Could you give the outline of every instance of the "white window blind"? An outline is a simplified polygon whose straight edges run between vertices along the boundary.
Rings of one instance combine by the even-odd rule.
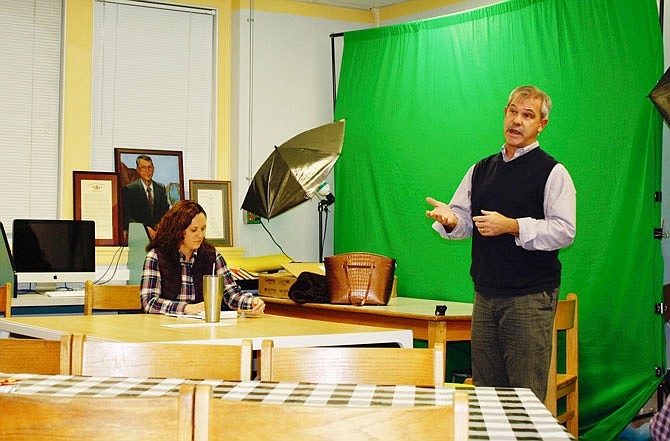
[[[0,87],[0,150],[2,156],[0,163],[0,186],[2,193],[0,200],[0,219],[9,235],[14,218],[58,218],[60,97],[61,50],[61,0],[1,0],[0,5]]]
[[[123,0],[97,0],[94,9],[94,35],[92,97],[92,139],[91,166],[94,171],[114,171],[114,148],[123,148],[183,151],[185,192],[188,196],[188,179],[215,179],[214,117],[215,10]]]

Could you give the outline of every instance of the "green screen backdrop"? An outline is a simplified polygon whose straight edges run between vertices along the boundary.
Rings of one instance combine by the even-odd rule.
[[[503,111],[509,92],[518,85],[533,84],[547,91],[555,102],[549,124],[539,139],[542,147],[567,167],[577,187],[577,234],[574,244],[559,254],[564,267],[560,298],[573,291],[580,297],[580,424],[582,439],[600,441],[615,438],[653,393],[659,383],[655,367],[665,367],[663,320],[654,313],[654,304],[661,301],[662,268],[660,242],[653,239],[653,229],[660,226],[660,206],[653,194],[660,189],[662,119],[647,96],[662,74],[662,42],[655,0],[513,0],[470,12],[428,20],[346,33],[335,117],[347,119],[344,148],[336,167],[335,252],[370,251],[397,258],[398,292],[404,296],[472,302],[473,288],[469,273],[471,240],[446,241],[431,229],[431,221],[425,217],[427,195],[448,202],[469,166],[478,160],[499,150],[503,142]]]

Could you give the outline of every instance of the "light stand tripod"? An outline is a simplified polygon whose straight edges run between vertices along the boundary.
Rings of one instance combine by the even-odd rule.
[[[319,262],[323,262],[323,256],[324,234],[325,236],[324,227],[324,218],[323,214],[325,211],[326,226],[329,211],[328,207],[335,202],[335,198],[332,193],[328,193],[324,199],[320,200],[318,204],[319,226]]]

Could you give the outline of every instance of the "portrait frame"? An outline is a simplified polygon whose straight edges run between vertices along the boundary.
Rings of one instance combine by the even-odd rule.
[[[155,169],[153,180],[165,186],[168,197],[168,203],[170,207],[175,203],[184,198],[183,152],[179,150],[161,150],[130,148],[122,148],[116,147],[114,151],[114,158],[115,170],[119,177],[118,191],[121,195],[123,187],[140,178],[136,168],[136,160],[139,155],[145,155],[151,158]],[[124,229],[123,220],[123,198],[120,198],[118,214],[119,218],[119,227],[124,243],[127,239],[127,233]]]
[[[119,178],[117,173],[109,172],[73,171],[74,211],[73,220],[93,220],[96,226],[95,231],[95,246],[115,246],[120,244]]]
[[[207,180],[189,180],[189,191],[190,199],[201,205],[207,214],[207,223],[206,238],[209,243],[216,246],[233,246],[232,233],[232,200],[231,181]]]

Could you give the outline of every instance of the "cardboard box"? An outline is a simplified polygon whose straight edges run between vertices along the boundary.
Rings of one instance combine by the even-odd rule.
[[[288,272],[278,272],[280,273],[266,274],[260,274],[259,277],[258,292],[260,296],[289,299],[288,292],[290,288],[295,282],[297,277]]]

